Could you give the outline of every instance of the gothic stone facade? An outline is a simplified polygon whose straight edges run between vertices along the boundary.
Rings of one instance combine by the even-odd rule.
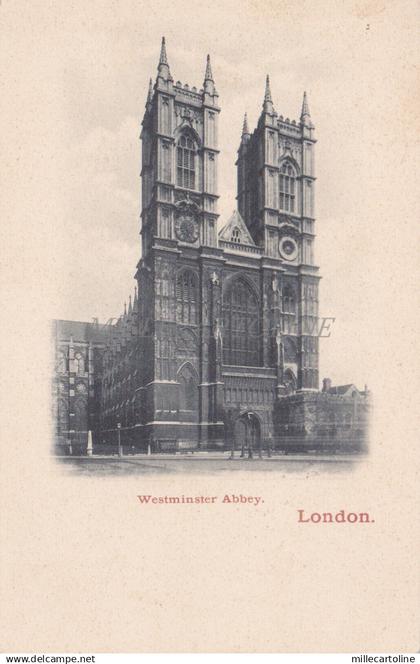
[[[53,417],[55,424],[55,443],[57,451],[74,454],[86,453],[88,431],[98,432],[100,428],[100,419],[102,376],[103,356],[110,330],[109,326],[75,321],[56,320],[53,326],[53,341],[55,349],[55,369],[53,381]]]
[[[336,409],[337,398],[342,400],[342,429],[357,430],[361,405],[356,414],[353,398],[318,391],[318,268],[314,263],[314,161],[315,135],[305,94],[299,123],[277,115],[273,105],[268,77],[261,115],[252,134],[245,119],[237,159],[237,209],[218,232],[218,146],[219,99],[208,58],[202,90],[173,82],[163,41],[156,81],[150,84],[142,126],[142,205],[141,222],[142,256],[137,266],[135,296],[115,325],[101,326],[92,324],[92,339],[100,356],[95,377],[85,379],[87,394],[94,400],[87,410],[92,420],[82,426],[94,430],[95,450],[112,450],[119,430],[125,449],[163,451],[239,448],[303,449],[320,446],[324,420],[330,423],[328,411]],[[78,382],[72,374],[74,349],[68,348],[69,386],[74,400]],[[73,413],[63,416],[59,408],[57,422],[71,431]],[[340,447],[343,437],[329,435],[330,447]],[[58,332],[57,347],[69,342],[68,335]],[[366,402],[366,395],[356,390],[359,402]]]

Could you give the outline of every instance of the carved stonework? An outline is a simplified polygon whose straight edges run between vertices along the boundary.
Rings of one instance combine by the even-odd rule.
[[[291,236],[295,238],[296,240],[299,236],[299,230],[297,229],[295,224],[291,223],[291,220],[287,219],[287,221],[282,221],[279,227],[279,235],[280,237],[287,236]]]
[[[198,343],[197,336],[195,332],[189,328],[185,327],[181,327],[178,331],[177,336],[177,356],[183,356],[188,357],[192,355],[196,355],[198,352]]]
[[[67,383],[59,382],[58,385],[58,391],[60,395],[63,395],[67,393],[68,391],[68,387]]]
[[[279,148],[280,158],[284,158],[285,156],[289,156],[293,158],[298,164],[301,164],[302,152],[301,146],[289,138],[286,138],[282,136],[279,136]]]
[[[216,271],[213,271],[210,276],[210,281],[213,286],[219,286],[220,284],[220,278]]]
[[[200,112],[196,110],[182,104],[175,104],[175,115],[183,121],[186,122],[192,123],[193,121],[198,122],[201,120],[201,116]]]

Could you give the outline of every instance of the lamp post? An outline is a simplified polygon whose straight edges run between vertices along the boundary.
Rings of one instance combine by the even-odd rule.
[[[118,456],[120,457],[122,456],[121,437],[121,423],[117,423],[118,439]]]
[[[270,433],[268,434],[267,445],[267,456],[270,457],[271,457],[272,438],[272,434]]]
[[[231,421],[229,429],[230,429],[231,441],[231,448],[230,455],[229,459],[234,459],[235,441],[235,433],[233,421],[233,418],[231,418]]]
[[[251,423],[248,438],[248,457],[249,459],[253,459],[253,443],[254,429]],[[252,422],[251,413],[248,412],[248,420],[250,423]]]

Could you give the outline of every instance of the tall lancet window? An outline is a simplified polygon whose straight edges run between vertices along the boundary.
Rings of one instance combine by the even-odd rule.
[[[195,273],[190,270],[184,270],[177,275],[176,288],[177,310],[177,322],[194,325],[197,324],[198,295],[197,280]]]
[[[260,366],[260,355],[259,351],[260,341],[259,305],[257,297],[249,285],[241,279],[237,279],[228,288],[223,297],[223,360],[225,364],[247,366]]]
[[[195,372],[190,365],[184,365],[177,377],[180,386],[179,391],[179,400],[180,410],[185,411],[198,411],[198,378]]]
[[[296,172],[290,162],[286,161],[282,166],[280,172],[280,209],[284,211],[294,213],[297,209],[296,201],[297,187]]]
[[[294,314],[296,313],[296,302],[295,295],[294,291],[292,287],[288,285],[286,285],[283,290],[283,313]]]
[[[189,136],[184,134],[180,137],[177,148],[177,185],[184,188],[191,189],[195,189],[195,182],[196,178],[195,169],[195,145],[193,139]]]
[[[76,353],[74,359],[75,369],[75,373],[79,374],[83,374],[85,371],[85,364],[84,359],[81,353]]]

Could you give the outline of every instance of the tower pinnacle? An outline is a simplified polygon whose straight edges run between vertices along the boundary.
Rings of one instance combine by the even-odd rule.
[[[272,99],[270,85],[270,81],[269,76],[267,73],[266,80],[266,84],[265,91],[264,102],[271,102],[272,104]]]
[[[302,124],[305,124],[310,125],[311,123],[311,119],[308,102],[307,99],[307,94],[305,90],[303,97],[302,107],[301,114],[301,120]]]
[[[162,38],[160,55],[159,64],[160,65],[168,65],[167,55],[166,50],[166,46],[165,37],[163,36]]]
[[[302,115],[310,115],[308,103],[307,99],[307,95],[306,90],[304,93],[302,107]]]
[[[266,76],[266,81],[264,98],[263,107],[263,111],[267,113],[273,113],[274,109],[272,100],[269,75]]]
[[[158,76],[164,80],[172,80],[169,67],[166,50],[166,46],[165,37],[162,37],[161,49],[158,67]]]
[[[212,72],[210,59],[210,55],[207,55],[207,58],[205,74],[203,88],[205,93],[207,93],[210,97],[214,97],[217,93],[215,88],[213,76]]]
[[[213,79],[212,69],[211,68],[210,55],[207,55],[207,59],[205,75],[205,81],[210,81],[214,82]]]
[[[244,118],[242,132],[242,136],[249,135],[248,121],[247,114],[246,112],[244,115]]]

